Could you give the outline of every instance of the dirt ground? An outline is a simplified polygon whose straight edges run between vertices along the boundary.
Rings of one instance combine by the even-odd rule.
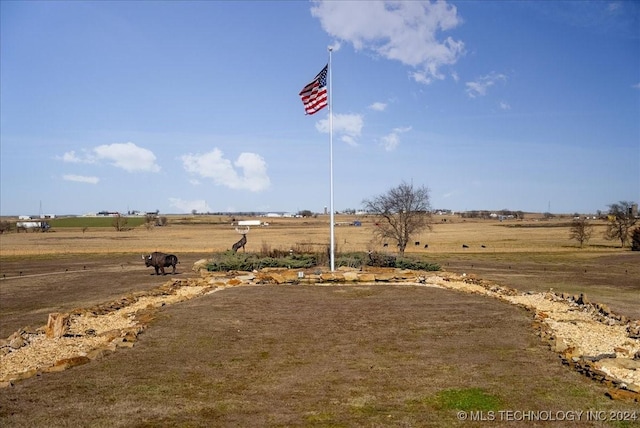
[[[99,360],[61,372],[37,376],[0,390],[0,426],[49,426],[288,426],[532,426],[531,421],[499,418],[492,423],[458,419],[457,410],[466,404],[444,402],[441,393],[480,392],[481,402],[472,401],[471,407],[488,411],[553,411],[555,415],[572,411],[596,411],[608,418],[544,422],[544,426],[609,426],[609,411],[640,411],[635,404],[609,400],[605,387],[567,368],[535,333],[532,315],[524,309],[485,297],[432,288],[409,286],[265,286],[230,289],[163,308],[132,349],[122,349]],[[229,248],[240,236],[228,225],[176,225],[151,231],[59,230],[44,234],[0,235],[0,337],[5,338],[25,326],[42,327],[51,312],[66,312],[115,300],[130,293],[156,288],[172,278],[190,278],[193,262]],[[597,239],[584,252],[567,243],[566,231],[560,227],[504,227],[497,223],[445,223],[417,238],[422,243],[407,250],[440,264],[445,271],[473,275],[521,290],[586,293],[592,301],[608,304],[614,312],[640,320],[640,254],[617,249],[612,243]],[[305,221],[275,223],[268,228],[251,230],[247,251],[259,252],[261,247],[288,248],[326,246],[326,227]],[[371,241],[371,224],[364,222],[362,227],[336,228],[339,251],[382,250],[382,243]],[[152,268],[145,268],[140,254],[158,249],[177,253],[181,261],[176,275],[156,276]],[[617,426],[640,426],[638,421]]]
[[[153,268],[145,268],[140,254],[90,254],[86,255],[63,255],[32,258],[11,258],[0,262],[0,276],[5,277],[0,284],[0,337],[6,337],[20,328],[27,326],[37,327],[45,324],[49,313],[70,311],[75,308],[87,307],[117,298],[133,291],[140,291],[156,287],[168,279],[169,275],[165,277],[154,275]],[[543,291],[552,289],[573,294],[586,293],[592,300],[609,305],[613,311],[633,319],[640,319],[640,254],[628,252],[585,258],[580,264],[573,260],[565,262],[557,256],[554,260],[539,260],[509,261],[491,260],[483,254],[457,256],[432,254],[432,260],[441,264],[444,270],[456,273],[467,273],[524,291]],[[200,259],[210,257],[210,252],[196,253],[181,253],[176,277],[187,277],[195,274],[191,269],[194,262]]]
[[[605,387],[565,367],[532,330],[532,315],[523,309],[488,298],[432,288],[409,286],[265,286],[230,289],[164,308],[132,349],[123,349],[100,360],[59,373],[51,373],[18,382],[15,386],[0,390],[0,423],[4,426],[459,426],[475,426],[459,419],[458,412],[439,399],[442,390],[480,391],[497,402],[497,410],[566,412],[596,410],[603,412],[639,410],[636,405],[608,400]],[[173,276],[154,276],[137,255],[112,254],[96,256],[61,256],[2,262],[0,332],[3,338],[25,325],[42,326],[49,313],[102,303],[132,292],[157,287]],[[505,266],[483,262],[481,271],[509,282],[532,275],[535,266]],[[208,253],[183,253],[176,278],[192,276],[191,265]],[[544,426],[607,426],[603,420],[583,420],[548,423]],[[449,261],[451,270],[468,269],[469,260]],[[576,273],[554,270],[558,283]],[[503,419],[513,426],[532,426],[529,421]],[[523,286],[531,286],[534,281],[521,280]]]

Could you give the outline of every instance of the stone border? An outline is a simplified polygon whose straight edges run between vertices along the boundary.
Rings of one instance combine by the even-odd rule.
[[[471,276],[439,272],[414,271],[389,268],[368,268],[364,270],[341,268],[333,272],[321,269],[298,269],[268,268],[252,272],[208,272],[205,268],[207,260],[200,260],[194,264],[193,270],[200,274],[200,278],[174,279],[153,290],[133,294],[106,304],[97,305],[88,309],[77,309],[68,314],[52,314],[55,318],[64,319],[57,332],[46,326],[32,331],[21,329],[5,340],[0,340],[0,363],[20,353],[28,354],[29,348],[45,347],[53,354],[48,361],[42,361],[21,371],[6,373],[0,377],[0,387],[12,386],[14,382],[44,373],[60,371],[101,358],[122,347],[133,347],[137,338],[148,326],[157,310],[162,306],[187,300],[230,287],[286,284],[299,285],[341,285],[406,284],[437,287],[494,297],[525,308],[534,314],[533,325],[541,339],[559,354],[564,364],[584,375],[607,386],[609,398],[640,402],[640,321],[629,320],[613,313],[604,305],[589,302],[586,296],[559,295],[554,293],[525,293]],[[596,325],[625,328],[629,341],[619,346],[597,355],[587,355],[571,343],[571,338],[564,337],[558,326],[552,324],[554,312],[540,308],[540,299],[578,314],[586,314],[586,320]],[[60,355],[57,348],[64,347],[65,342],[86,342],[84,347],[75,346],[69,353]],[[113,315],[127,322],[113,328]],[[100,325],[100,319],[110,316],[111,321]],[[538,306],[530,301],[538,299]]]

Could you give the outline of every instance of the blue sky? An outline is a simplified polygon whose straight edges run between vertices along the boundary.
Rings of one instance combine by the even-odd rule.
[[[349,2],[95,1],[87,2],[1,1],[0,6],[0,215],[63,214],[137,210],[170,213],[257,211],[322,212],[330,200],[328,109],[307,117],[297,93],[326,65],[332,46],[333,164],[335,210],[360,209],[363,199],[379,195],[403,181],[430,188],[431,207],[457,210],[498,209],[562,213],[606,211],[611,202],[640,200],[640,3],[628,1],[510,2]]]

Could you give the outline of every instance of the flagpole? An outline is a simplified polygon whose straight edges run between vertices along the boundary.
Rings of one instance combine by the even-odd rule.
[[[332,273],[335,269],[335,246],[334,227],[335,223],[334,218],[334,195],[333,172],[333,128],[332,87],[332,66],[331,62],[332,54],[332,47],[329,47],[329,65],[328,69],[329,73],[329,114],[330,136],[330,266]]]

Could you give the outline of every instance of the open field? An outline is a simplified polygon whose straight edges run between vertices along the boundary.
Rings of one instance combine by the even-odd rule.
[[[632,318],[640,319],[640,253],[619,249],[619,242],[604,240],[605,223],[596,221],[590,244],[581,250],[569,237],[569,219],[546,221],[535,219],[520,221],[463,220],[458,217],[435,216],[434,228],[415,238],[421,245],[408,245],[407,253],[440,264],[443,269],[458,273],[477,274],[483,278],[499,281],[512,287],[535,291],[553,289],[558,292],[585,293],[594,300],[610,305],[613,310]],[[125,265],[139,268],[140,255],[154,251],[173,252],[183,260],[182,270],[187,268],[184,260],[194,260],[193,255],[207,257],[213,253],[227,250],[241,237],[235,231],[229,216],[178,216],[170,219],[170,225],[149,230],[142,225],[120,233],[109,227],[82,228],[72,227],[54,228],[48,233],[12,233],[0,235],[0,276],[28,275],[28,269],[62,271],[69,268],[62,263],[52,263],[44,269],[42,262],[25,264],[25,260],[44,260],[64,256],[71,263],[80,266],[97,255],[109,254],[122,257]],[[246,251],[259,252],[265,249],[309,249],[320,252],[325,251],[329,242],[328,216],[303,219],[288,218],[270,219],[269,227],[254,227],[249,231]],[[337,252],[372,251],[393,252],[393,242],[388,248],[373,239],[373,219],[364,217],[361,227],[347,226],[334,227]],[[348,223],[357,217],[337,216],[336,221]]]
[[[52,230],[46,233],[29,232],[0,234],[3,256],[22,255],[86,253],[146,252],[153,248],[168,246],[175,252],[225,251],[240,237],[234,230],[233,217],[221,216],[198,216],[184,217],[169,217],[169,226],[149,229],[140,224],[122,232],[116,232],[107,219],[76,219],[72,222],[61,219],[51,220]],[[421,244],[407,247],[407,253],[431,254],[456,253],[472,254],[528,252],[542,253],[575,252],[577,244],[569,239],[570,219],[546,220],[533,219],[524,221],[468,220],[452,216],[434,216],[434,227],[415,237]],[[248,236],[247,251],[260,251],[262,245],[285,249],[294,248],[300,245],[327,246],[329,242],[329,216],[320,216],[316,218],[268,218],[269,226],[253,226]],[[373,217],[336,216],[337,224],[347,224],[357,220],[362,223],[362,227],[348,226],[335,226],[336,250],[345,252],[373,250],[383,251],[383,243],[375,241],[371,235],[375,226]],[[583,254],[616,252],[620,242],[604,240],[605,222],[593,221],[594,233],[587,247],[579,251]],[[462,244],[468,245],[469,249],[463,249]],[[87,225],[82,228],[83,220]],[[65,226],[56,227],[57,223]]]
[[[100,360],[67,371],[30,378],[0,391],[0,425],[9,426],[488,426],[457,419],[457,409],[579,411],[640,411],[637,404],[612,401],[604,396],[605,388],[561,365],[559,359],[534,333],[531,314],[521,308],[479,296],[407,285],[403,286],[271,286],[230,289],[164,308],[133,349],[121,350]],[[191,265],[199,259],[229,248],[240,237],[226,219],[200,220],[202,224],[176,224],[148,230],[142,226],[120,233],[111,228],[54,228],[48,233],[0,234],[0,338],[26,325],[45,325],[48,313],[90,306],[163,284],[171,276],[157,277],[140,261],[140,254],[156,250],[173,252],[181,258],[178,277],[192,276]],[[409,247],[409,253],[440,264],[445,271],[472,274],[523,290],[549,290],[586,293],[591,300],[608,304],[613,311],[640,320],[640,254],[616,248],[617,243],[601,239],[604,224],[598,226],[588,248],[578,249],[563,223],[472,221],[450,218],[417,238],[422,245]],[[258,252],[263,248],[325,248],[329,241],[327,218],[310,219],[274,219],[268,227],[251,228],[246,251]],[[371,239],[372,221],[364,219],[362,227],[336,226],[337,251],[387,250]],[[584,418],[578,421],[546,422],[545,426],[636,426],[640,423],[614,424]],[[510,420],[512,426],[531,426],[531,422]]]

